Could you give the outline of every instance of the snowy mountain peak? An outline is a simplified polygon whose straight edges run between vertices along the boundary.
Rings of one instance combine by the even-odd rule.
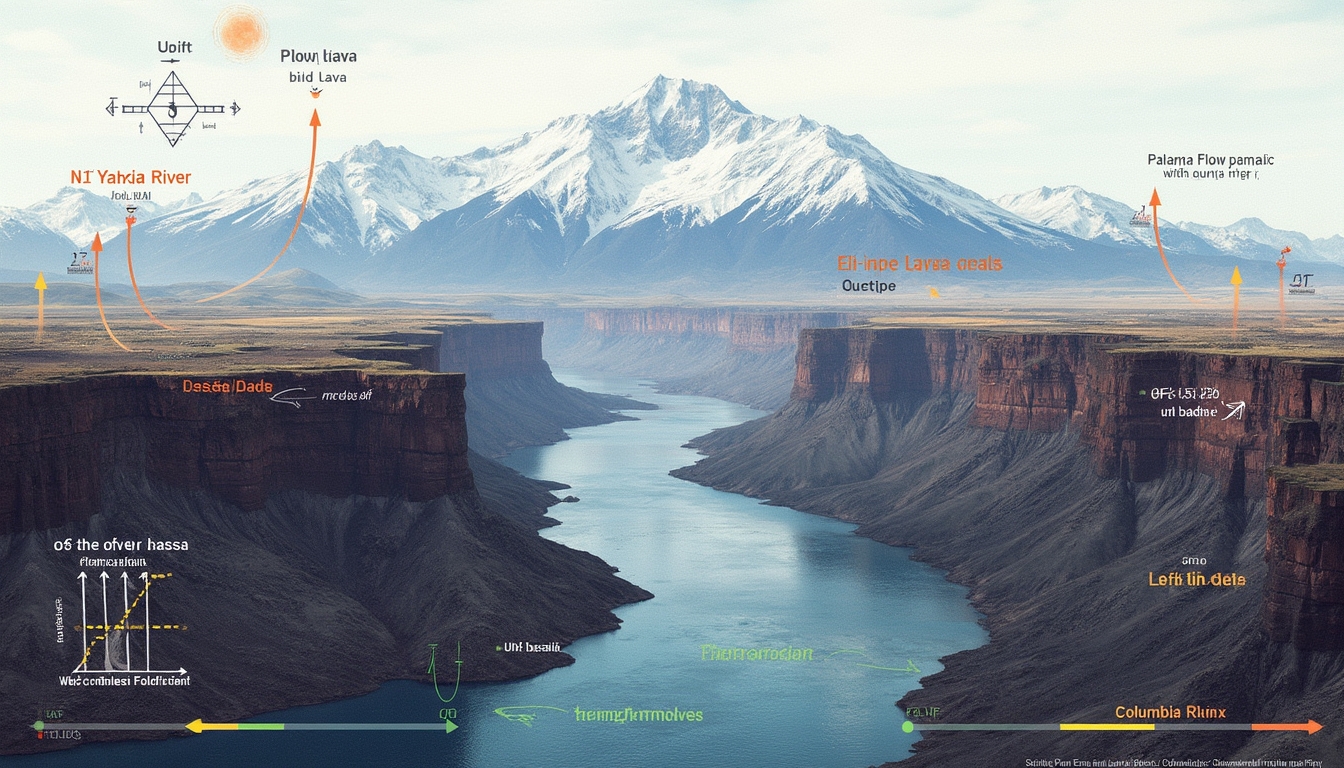
[[[1145,230],[1132,228],[1129,221],[1136,209],[1119,201],[1092,193],[1075,185],[1054,188],[1043,186],[1039,188],[996,198],[994,202],[1006,209],[1044,226],[1087,240],[1100,240],[1132,245],[1150,245],[1151,239]]]
[[[650,125],[683,123],[709,115],[722,115],[730,112],[743,115],[755,114],[740,103],[728,97],[722,89],[715,85],[686,79],[670,78],[660,75],[628,95],[617,104],[600,111],[598,115],[613,115],[620,114],[645,116]]]
[[[599,112],[594,117],[594,122],[616,135],[623,136],[636,144],[652,149],[656,147],[667,160],[676,161],[690,156],[705,148],[711,136],[741,123],[742,118],[755,115],[740,103],[731,99],[717,86],[684,79],[672,79],[660,75],[615,105]]]
[[[52,197],[28,207],[26,210],[35,215],[49,228],[64,235],[77,245],[88,246],[96,232],[116,231],[123,228],[127,213],[124,205],[85,188],[65,186]],[[151,203],[136,204],[144,209],[143,218],[152,218],[158,207]]]

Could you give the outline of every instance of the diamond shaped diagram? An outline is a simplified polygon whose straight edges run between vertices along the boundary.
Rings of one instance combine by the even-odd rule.
[[[148,105],[150,115],[168,140],[172,147],[176,144],[199,110],[191,95],[175,74],[171,72]]]
[[[175,146],[198,113],[218,114],[224,112],[225,107],[221,105],[198,105],[186,87],[174,72],[170,72],[148,105],[121,105],[122,114],[148,114],[159,128],[171,146]]]

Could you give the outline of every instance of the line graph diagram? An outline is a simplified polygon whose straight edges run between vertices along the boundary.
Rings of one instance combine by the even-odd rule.
[[[78,576],[81,592],[81,624],[75,628],[81,635],[83,654],[71,674],[142,673],[186,674],[186,669],[154,669],[150,655],[152,632],[186,631],[187,625],[172,623],[153,623],[150,610],[150,587],[158,582],[173,577],[172,573],[150,573],[146,571],[134,577],[124,570],[120,576],[123,604],[119,612],[115,606],[115,580],[104,570],[98,577],[101,584],[101,623],[89,623],[88,574],[82,571]],[[110,614],[108,605],[110,591],[114,605]],[[133,654],[132,639],[139,646]],[[109,591],[109,580],[114,580]],[[132,599],[132,588],[137,590]]]

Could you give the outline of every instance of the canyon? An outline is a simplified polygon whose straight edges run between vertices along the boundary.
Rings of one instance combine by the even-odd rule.
[[[937,706],[951,722],[1106,722],[1121,703],[1220,702],[1233,722],[1300,722],[1334,711],[1344,684],[1340,652],[1341,566],[1339,394],[1344,368],[1337,360],[1202,349],[1129,334],[867,326],[801,331],[791,400],[772,416],[705,435],[692,443],[707,457],[673,474],[701,483],[856,523],[858,534],[908,547],[967,587],[992,636],[988,646],[953,655],[898,706]],[[1279,756],[1339,759],[1344,739],[1323,733],[1310,740],[1278,734],[1011,734],[927,734],[905,765],[987,765],[1045,755],[1101,754],[1130,757]],[[1181,570],[1186,557],[1202,563],[1201,571],[1244,576],[1245,587],[1151,588],[1148,573]],[[1177,411],[1203,405],[1212,415],[1182,418]]]
[[[859,314],[842,312],[773,308],[672,307],[602,308],[543,312],[551,339],[546,356],[561,366],[591,368],[656,379],[659,391],[715,397],[763,409],[780,408],[788,399],[798,335],[803,328],[842,326],[860,319]]]
[[[80,373],[50,366],[0,388],[0,458],[0,602],[13,640],[0,649],[0,715],[10,722],[31,722],[33,713],[55,708],[85,720],[228,721],[286,707],[356,696],[394,679],[428,680],[429,644],[461,644],[462,681],[515,680],[574,662],[567,653],[501,654],[493,649],[505,638],[560,645],[620,626],[612,608],[652,597],[598,558],[537,536],[563,483],[528,479],[485,454],[563,439],[566,426],[628,418],[602,407],[649,407],[623,398],[582,392],[556,383],[541,355],[540,323],[494,323],[485,318],[428,319],[418,327],[369,333],[366,320],[335,333],[320,328],[296,345],[293,328],[248,327],[249,339],[221,356],[218,342],[196,342],[215,359],[185,363],[145,357],[146,369]],[[168,574],[154,589],[153,610],[182,631],[154,633],[155,667],[184,668],[191,683],[144,691],[56,684],[82,662],[81,571],[94,578],[103,571]],[[269,334],[306,355],[297,365],[265,366]],[[122,552],[106,547],[112,540],[186,542],[182,549]],[[0,739],[0,753],[35,752],[43,743],[14,729]],[[95,625],[89,669],[126,663],[124,652],[97,647]],[[63,606],[61,640],[52,644],[52,604]],[[132,658],[149,650],[133,631],[125,647]],[[474,423],[486,437],[475,451],[469,431]],[[97,551],[66,543],[103,542]],[[86,741],[117,737],[96,731]]]

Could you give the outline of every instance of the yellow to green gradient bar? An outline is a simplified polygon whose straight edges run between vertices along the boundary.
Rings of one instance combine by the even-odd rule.
[[[1154,723],[1061,723],[1058,728],[1062,731],[1153,731],[1157,728]]]
[[[414,723],[268,723],[264,722],[220,723],[208,723],[198,719],[183,726],[177,726],[173,729],[184,727],[191,732],[199,734],[206,731],[388,731],[418,730],[452,732],[460,726],[448,720]],[[136,724],[84,724],[89,730],[137,730]],[[41,731],[41,721],[33,727]],[[64,729],[70,725],[62,725]]]
[[[200,733],[204,731],[220,731],[285,730],[285,723],[206,723],[198,719],[184,726],[189,730],[195,733]]]

